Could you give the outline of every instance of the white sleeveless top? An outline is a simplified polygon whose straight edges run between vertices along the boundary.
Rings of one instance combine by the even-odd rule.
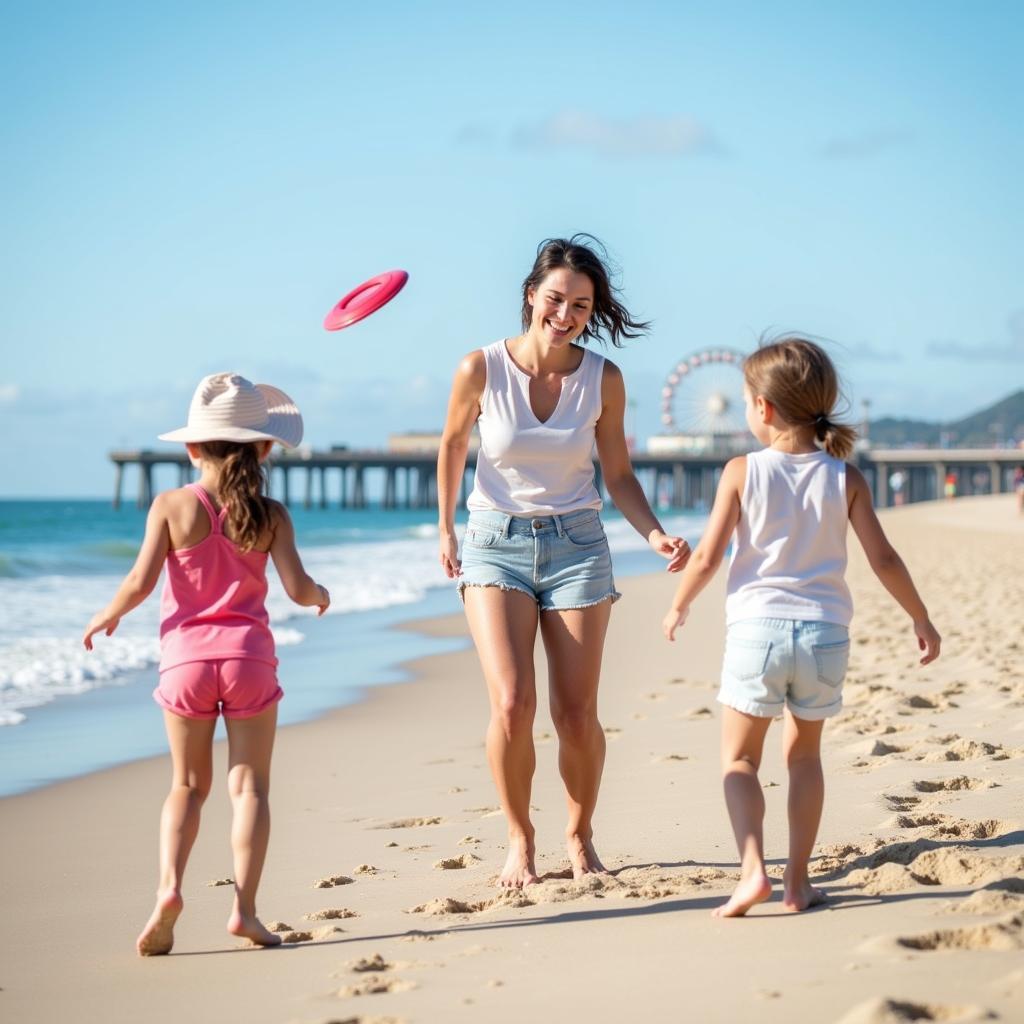
[[[542,424],[535,415],[529,401],[530,377],[514,363],[507,351],[505,339],[483,348],[486,367],[486,383],[480,399],[481,412],[478,421],[480,440],[473,490],[466,501],[469,511],[495,510],[515,516],[558,515],[585,508],[601,509],[602,500],[595,486],[593,459],[596,424],[602,410],[601,390],[604,358],[584,347],[581,365],[562,380],[561,394],[552,415]]]
[[[727,585],[726,615],[728,623],[753,618],[778,618],[832,622],[848,627],[853,613],[852,599],[845,581],[848,514],[845,463],[822,452],[790,454],[769,448],[746,455],[746,477]]]

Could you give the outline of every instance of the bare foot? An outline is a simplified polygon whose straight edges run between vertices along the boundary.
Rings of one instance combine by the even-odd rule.
[[[183,900],[178,890],[158,893],[156,904],[149,920],[137,939],[136,946],[139,956],[148,956],[163,955],[169,953],[173,946],[173,928],[183,908]]]
[[[533,840],[523,836],[509,838],[509,850],[506,862],[500,875],[498,885],[504,888],[521,888],[539,881],[534,862],[535,852]]]
[[[800,912],[811,907],[824,904],[828,898],[826,893],[822,890],[814,888],[806,879],[800,885],[794,886],[784,883],[783,908],[790,912]]]
[[[724,904],[712,911],[712,916],[722,918],[744,916],[753,906],[766,900],[770,897],[772,889],[770,880],[762,871],[745,879],[741,879],[728,901]]]
[[[244,915],[236,909],[229,918],[227,929],[231,934],[247,939],[255,945],[262,946],[275,946],[281,944],[282,940],[281,936],[268,930],[255,915]]]
[[[567,837],[567,849],[574,880],[577,880],[588,874],[595,873],[606,873],[607,871],[597,854],[591,839],[584,839],[576,834]]]

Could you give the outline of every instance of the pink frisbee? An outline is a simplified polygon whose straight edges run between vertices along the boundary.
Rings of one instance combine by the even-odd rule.
[[[326,330],[336,331],[352,325],[377,311],[390,301],[404,286],[408,279],[408,273],[402,270],[392,270],[371,278],[351,291],[335,304],[325,318],[323,326]]]

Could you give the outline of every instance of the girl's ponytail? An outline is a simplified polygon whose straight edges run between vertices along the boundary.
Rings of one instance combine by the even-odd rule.
[[[818,416],[815,422],[815,435],[828,455],[841,460],[846,460],[853,451],[857,433],[854,428],[846,424],[832,423],[827,416]]]
[[[257,442],[244,443],[215,441],[203,443],[201,447],[220,466],[219,489],[221,502],[228,510],[227,518],[231,528],[232,539],[241,551],[251,551],[270,528],[272,521],[269,502],[265,495],[267,480],[259,458]]]

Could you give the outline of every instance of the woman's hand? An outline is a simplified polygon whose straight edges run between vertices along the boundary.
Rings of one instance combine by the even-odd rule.
[[[688,615],[688,608],[678,609],[673,605],[666,614],[662,623],[662,630],[667,640],[674,641],[675,630],[684,624]]]
[[[684,567],[689,559],[691,552],[689,544],[683,538],[667,535],[659,529],[653,529],[648,536],[648,542],[652,550],[668,560],[667,572],[678,572]]]
[[[443,530],[440,535],[440,542],[439,557],[440,563],[445,573],[448,578],[456,578],[461,575],[461,562],[458,556],[458,540],[454,531]]]
[[[331,600],[329,592],[322,584],[317,583],[316,585],[320,598],[316,605],[318,609],[318,617],[324,615],[330,606]]]
[[[89,651],[93,650],[92,636],[103,631],[108,637],[113,634],[120,622],[120,617],[110,617],[105,610],[94,615],[86,628],[83,638],[83,646]]]

